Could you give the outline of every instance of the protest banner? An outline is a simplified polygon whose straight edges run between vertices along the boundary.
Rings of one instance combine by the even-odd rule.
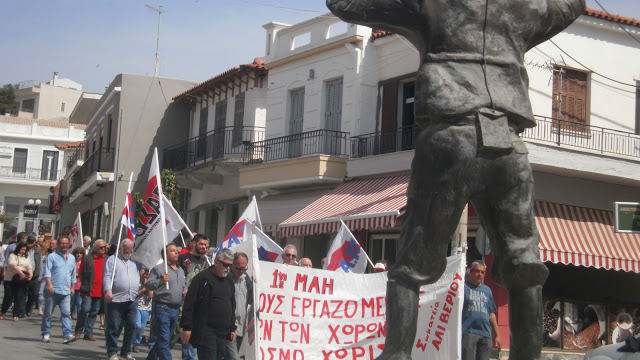
[[[258,358],[262,360],[285,359],[295,360],[308,359],[338,360],[373,359],[382,354],[386,332],[386,272],[371,274],[359,274],[311,269],[265,262],[259,262],[259,295],[255,304],[259,313],[258,340]],[[464,290],[464,254],[449,257],[445,274],[435,283],[421,288],[418,327],[412,355],[412,359],[431,359],[454,360],[460,358],[461,330],[461,313]]]

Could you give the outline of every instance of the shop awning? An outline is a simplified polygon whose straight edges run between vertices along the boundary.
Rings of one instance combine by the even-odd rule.
[[[640,234],[618,233],[614,232],[614,213],[610,211],[554,203],[543,201],[536,201],[534,210],[540,238],[540,251],[542,260],[550,262],[633,272],[640,272]]]
[[[281,236],[305,235],[334,232],[338,230],[341,218],[351,230],[392,227],[406,205],[406,192],[409,180],[409,175],[393,176],[349,181],[340,185],[336,188],[309,205],[280,224]]]

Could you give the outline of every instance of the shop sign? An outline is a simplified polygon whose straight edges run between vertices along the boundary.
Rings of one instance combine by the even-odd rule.
[[[616,202],[614,214],[615,214],[615,231],[622,233],[640,233],[640,203],[628,202]]]
[[[37,205],[25,205],[24,210],[24,217],[36,219],[38,216],[39,206]]]

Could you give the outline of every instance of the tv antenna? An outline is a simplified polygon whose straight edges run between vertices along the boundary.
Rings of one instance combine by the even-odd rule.
[[[158,77],[159,67],[159,61],[160,57],[159,52],[160,27],[160,23],[162,11],[162,7],[161,5],[157,7],[157,8],[147,4],[145,4],[145,6],[154,11],[158,13],[157,39],[156,45],[155,62],[155,66],[154,77]]]

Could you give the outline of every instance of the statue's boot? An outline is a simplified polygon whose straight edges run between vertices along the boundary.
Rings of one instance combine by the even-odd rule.
[[[419,288],[415,286],[395,280],[390,280],[387,282],[386,311],[386,335],[384,351],[376,360],[410,360],[413,343],[415,339],[418,314],[419,292]]]
[[[509,314],[510,340],[509,360],[539,360],[541,355],[543,327],[542,320],[543,316],[542,295],[542,285],[537,285],[524,288],[516,288],[508,290]]]

